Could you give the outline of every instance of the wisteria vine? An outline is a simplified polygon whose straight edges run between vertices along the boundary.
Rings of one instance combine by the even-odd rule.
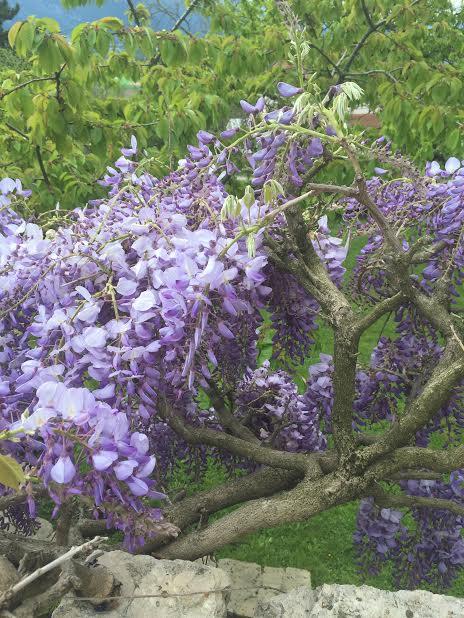
[[[227,430],[215,401],[218,396],[249,437],[268,448],[295,453],[322,453],[331,448],[334,362],[331,354],[313,354],[319,326],[326,319],[318,302],[294,272],[286,271],[273,248],[277,245],[296,258],[299,248],[288,244],[287,212],[300,208],[306,227],[306,241],[323,265],[333,285],[350,295],[361,312],[393,293],[384,240],[368,208],[346,190],[335,205],[322,197],[328,186],[311,184],[312,176],[343,154],[347,138],[343,118],[349,101],[361,94],[354,84],[342,84],[319,104],[316,91],[279,83],[278,94],[291,102],[273,110],[262,96],[256,103],[240,101],[246,117],[241,127],[227,129],[217,136],[203,130],[176,171],[155,179],[134,138],[101,181],[108,195],[70,213],[66,222],[47,230],[17,214],[28,194],[17,179],[0,180],[0,389],[2,450],[23,464],[26,475],[27,507],[7,514],[20,530],[33,529],[36,513],[34,486],[38,482],[46,488],[58,514],[65,503],[77,496],[97,518],[124,532],[127,547],[133,550],[163,530],[175,537],[176,528],[163,518],[164,482],[176,460],[215,455],[227,464],[230,453],[200,445],[195,450],[172,428],[166,410],[188,426]],[[384,164],[367,183],[369,195],[392,229],[402,233],[402,250],[418,256],[431,244],[436,248],[415,262],[412,284],[429,296],[439,283],[449,293],[451,308],[459,318],[459,292],[463,277],[464,169],[461,160],[450,158],[443,169],[433,161],[424,174],[408,174],[383,140],[370,145],[354,141],[361,154]],[[355,541],[363,570],[375,574],[387,558],[396,561],[397,584],[448,586],[464,563],[461,515],[415,507],[408,525],[404,511],[380,507],[372,496],[361,502]],[[367,365],[358,364],[352,426],[357,434],[395,424],[408,402],[419,394],[443,353],[443,342],[434,327],[406,300],[391,313],[389,333],[380,335]],[[464,424],[461,386],[433,420],[416,434],[416,446],[428,446],[438,439],[448,446],[459,442]],[[442,496],[464,506],[460,471],[454,471],[447,480],[402,480],[401,488],[408,496]],[[263,364],[258,364],[262,330],[269,319],[273,334],[273,355]],[[353,272],[346,274],[344,264],[352,238],[364,238]],[[312,357],[304,389],[298,387],[294,371]],[[248,178],[242,197],[235,196],[227,187]],[[256,469],[256,462],[241,459],[233,464]]]

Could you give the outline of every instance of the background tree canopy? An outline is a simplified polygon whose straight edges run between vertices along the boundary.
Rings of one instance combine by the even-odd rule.
[[[59,24],[52,20],[31,18],[12,27],[9,40],[18,57],[27,62],[26,67],[3,70],[0,94],[0,113],[3,166],[11,176],[20,176],[26,185],[40,188],[30,206],[46,212],[59,202],[64,209],[83,203],[89,198],[91,185],[104,172],[104,165],[134,133],[153,159],[153,171],[158,174],[181,156],[201,125],[216,129],[228,118],[238,98],[252,98],[262,92],[273,96],[269,85],[285,75],[290,80],[296,71],[287,64],[290,45],[281,2],[213,2],[206,0],[193,5],[210,19],[210,31],[202,38],[187,36],[180,22],[174,32],[154,31],[149,12],[142,4],[128,6],[129,25],[110,17],[77,26],[69,38],[61,36]],[[303,31],[300,41],[306,50],[300,71],[305,78],[315,73],[323,88],[347,79],[360,83],[366,94],[363,102],[379,112],[385,132],[401,150],[420,160],[445,157],[462,148],[462,92],[463,50],[462,9],[457,12],[447,0],[315,2],[310,0],[294,3]],[[129,95],[121,80],[132,84]],[[87,3],[76,0],[73,5]]]
[[[6,21],[12,20],[17,14],[19,10],[19,5],[10,5],[8,0],[0,0],[0,48],[8,47],[7,29],[3,28],[3,23]]]

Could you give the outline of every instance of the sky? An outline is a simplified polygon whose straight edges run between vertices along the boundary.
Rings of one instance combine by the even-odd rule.
[[[69,35],[75,26],[84,21],[92,21],[110,15],[125,19],[125,11],[127,11],[127,0],[106,0],[103,6],[99,7],[92,3],[86,6],[69,9],[63,8],[59,0],[9,0],[9,4],[14,5],[16,1],[20,6],[20,10],[13,21],[21,20],[30,15],[34,15],[38,17],[49,17],[55,19],[60,25],[63,33]],[[175,11],[178,15],[182,13],[185,7],[183,0],[164,0],[164,4]],[[173,19],[161,15],[156,18],[156,30],[172,27]],[[190,27],[193,32],[202,30],[202,19],[194,15],[190,20]]]

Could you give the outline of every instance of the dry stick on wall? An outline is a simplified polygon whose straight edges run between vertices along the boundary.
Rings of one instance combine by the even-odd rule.
[[[48,564],[36,570],[24,578],[16,584],[4,592],[0,597],[0,610],[4,607],[20,592],[37,579],[46,573],[52,570],[74,557],[75,555],[93,548],[103,542],[107,540],[107,537],[95,537],[95,538],[79,546],[73,547],[67,552]]]

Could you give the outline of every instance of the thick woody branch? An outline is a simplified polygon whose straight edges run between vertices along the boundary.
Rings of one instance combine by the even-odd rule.
[[[378,302],[369,312],[357,321],[356,326],[356,330],[361,334],[364,332],[378,320],[386,314],[400,307],[405,298],[404,294],[401,291],[390,297]]]
[[[200,492],[188,497],[166,509],[164,513],[165,518],[171,522],[182,531],[198,521],[225,508],[261,498],[271,496],[290,488],[302,477],[301,473],[289,470],[274,470],[270,468],[266,468],[243,477],[237,478],[211,490]],[[172,537],[166,537],[160,535],[142,547],[139,553],[149,553],[172,540]]]
[[[460,516],[464,516],[464,506],[450,500],[428,497],[421,497],[396,494],[389,494],[377,488],[373,493],[374,500],[380,507],[389,508],[422,508],[446,510]]]
[[[344,294],[332,281],[324,265],[315,250],[307,234],[307,225],[300,211],[295,208],[286,213],[290,233],[295,242],[296,249],[301,259],[297,259],[292,263],[289,259],[287,265],[289,270],[303,287],[308,288],[308,292],[313,294],[327,316],[333,328],[341,328],[349,322],[353,323],[354,315],[349,302]]]
[[[286,214],[291,235],[294,239],[301,258],[292,266],[295,278],[304,286],[307,281],[310,285],[308,291],[313,287],[317,292],[315,297],[328,317],[329,322],[334,330],[334,373],[333,377],[334,397],[332,416],[335,446],[340,453],[346,454],[355,448],[355,440],[352,428],[352,417],[353,403],[355,396],[355,379],[359,338],[360,332],[354,328],[355,316],[348,300],[344,294],[332,281],[324,265],[320,259],[307,235],[305,222],[301,212],[295,210]]]
[[[156,552],[156,557],[172,559],[186,559],[193,560],[212,553],[223,546],[236,541],[243,536],[264,528],[268,528],[291,522],[303,521],[331,507],[353,499],[354,493],[353,487],[342,479],[331,475],[319,480],[301,482],[293,489],[271,498],[252,501],[214,522],[206,528],[181,537]]]
[[[221,449],[264,465],[276,468],[281,468],[289,470],[296,470],[303,473],[320,474],[320,469],[315,458],[301,453],[292,453],[268,448],[259,444],[255,444],[229,434],[207,428],[189,426],[177,415],[169,410],[168,406],[164,406],[163,414],[166,421],[174,431],[190,444],[203,444]]]
[[[409,267],[411,257],[403,250],[402,239],[394,233],[390,224],[370,195],[359,161],[352,147],[345,139],[341,141],[346,151],[355,173],[355,181],[358,186],[359,192],[356,198],[360,204],[364,205],[377,225],[392,253],[391,277],[395,285],[418,309],[425,318],[447,338],[454,335],[452,319],[445,307],[437,298],[429,297],[415,287],[410,279]]]
[[[61,575],[57,581],[44,592],[24,600],[18,607],[14,609],[14,618],[29,618],[32,616],[39,616],[46,615],[48,610],[58,604],[69,591],[76,589],[79,585],[79,578],[66,573]]]
[[[389,475],[385,479],[386,481],[397,482],[408,480],[443,480],[443,474],[435,472],[424,470],[407,470]]]
[[[363,455],[367,462],[386,454],[399,447],[406,446],[417,431],[426,425],[447,402],[453,390],[464,377],[464,354],[453,341],[447,347],[443,356],[435,368],[420,394],[413,400],[399,420],[374,444],[363,450]]]
[[[29,496],[28,493],[22,491],[13,494],[0,497],[0,511],[6,510],[7,508],[21,504],[24,504],[27,500]],[[44,488],[39,489],[35,489],[32,496],[36,499],[45,496],[47,492]]]
[[[358,187],[358,192],[355,197],[359,203],[366,207],[373,220],[374,220],[386,241],[397,256],[401,256],[404,252],[400,241],[393,231],[387,219],[375,203],[370,195],[364,175],[359,161],[354,150],[344,138],[342,144],[347,154],[355,173],[355,182]]]
[[[396,450],[388,456],[389,467],[391,474],[414,467],[415,468],[427,469],[438,473],[447,474],[464,467],[464,446],[442,450],[437,450],[428,448],[412,447],[403,447]]]
[[[441,251],[449,245],[446,241],[438,241],[430,246],[425,248],[421,251],[415,252],[411,255],[411,264],[417,265],[428,261],[432,257]]]
[[[89,550],[106,540],[106,538],[97,537],[80,546],[74,547],[51,562],[44,566],[43,566],[31,573],[0,595],[0,608],[9,605],[14,598],[32,583],[40,577],[65,563],[76,555]]]
[[[215,384],[210,383],[210,388],[208,394],[216,414],[222,427],[223,427],[237,437],[252,443],[259,445],[260,441],[253,433],[252,431],[241,423],[239,421],[228,408],[221,394]]]

